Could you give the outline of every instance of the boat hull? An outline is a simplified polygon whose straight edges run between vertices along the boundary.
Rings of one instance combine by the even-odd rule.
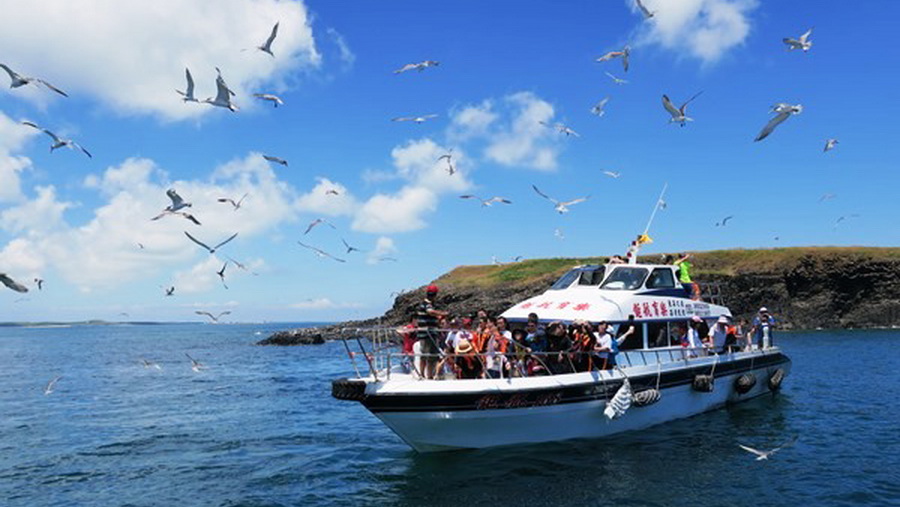
[[[709,362],[659,370],[654,368],[633,369],[628,375],[634,391],[655,387],[659,382],[660,400],[650,405],[639,407],[634,405],[620,418],[609,420],[603,413],[606,403],[623,384],[621,374],[605,372],[584,373],[544,378],[544,387],[517,389],[515,385],[519,379],[508,381],[492,381],[493,385],[481,389],[455,392],[380,392],[376,387],[360,401],[410,446],[421,452],[528,444],[584,438],[601,438],[621,432],[638,430],[670,421],[688,417],[771,393],[770,379],[779,368],[786,377],[792,365],[787,357],[779,353],[720,363],[713,372]],[[696,376],[714,373],[714,389],[709,393],[694,389],[693,381]],[[754,386],[742,394],[735,389],[736,378],[751,372],[757,380]],[[567,384],[564,377],[575,378],[588,379]],[[448,382],[429,382],[440,385]]]

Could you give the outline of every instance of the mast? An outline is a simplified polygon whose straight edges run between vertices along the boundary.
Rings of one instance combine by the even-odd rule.
[[[648,235],[651,226],[656,214],[660,207],[665,205],[663,198],[667,189],[668,183],[666,182],[657,201],[656,202],[645,229],[643,233],[629,245],[626,256],[628,264],[637,264],[637,255],[643,243],[648,243],[652,241]]]

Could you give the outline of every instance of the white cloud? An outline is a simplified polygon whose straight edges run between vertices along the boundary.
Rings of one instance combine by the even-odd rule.
[[[388,233],[407,232],[422,229],[426,224],[422,215],[436,210],[438,199],[436,194],[427,188],[412,186],[405,186],[398,192],[392,195],[379,193],[375,195],[362,205],[352,224],[354,230],[371,233]]]
[[[225,261],[218,259],[215,255],[211,255],[186,270],[177,271],[173,277],[172,283],[177,289],[178,293],[194,293],[207,291],[221,284],[216,272],[221,269]]]
[[[344,303],[334,302],[328,298],[320,298],[312,299],[312,298],[305,301],[288,305],[289,309],[308,310],[339,309],[356,308],[360,308],[363,306],[358,303]]]
[[[37,195],[35,199],[26,201],[20,205],[9,208],[0,213],[0,228],[13,234],[27,231],[31,234],[41,233],[55,229],[62,225],[63,212],[72,206],[72,203],[56,201],[56,189],[52,186],[36,187]]]
[[[329,28],[325,31],[332,39],[338,50],[338,54],[340,59],[343,64],[345,69],[352,67],[356,60],[356,56],[350,48],[343,35],[333,28]]]
[[[453,164],[457,171],[451,176],[447,169],[447,161],[437,159],[448,152],[447,148],[440,146],[431,139],[427,138],[409,142],[405,145],[396,147],[390,152],[398,175],[415,185],[429,189],[437,194],[448,193],[454,193],[466,190],[472,186],[465,176],[466,159],[463,152],[456,150],[452,153]]]
[[[21,149],[28,139],[38,134],[36,130],[24,127],[4,114],[0,111],[0,202],[16,201],[22,198],[20,172],[31,167],[31,162],[29,158],[22,156],[16,156],[11,153]]]
[[[393,239],[389,237],[382,236],[377,239],[375,247],[367,256],[366,261],[367,264],[376,264],[382,261],[384,257],[389,257],[397,253],[398,250]]]
[[[360,205],[344,185],[325,178],[320,177],[317,184],[306,194],[299,197],[297,204],[300,210],[328,216],[351,216]],[[337,191],[337,196],[327,191]]]
[[[757,0],[645,0],[646,7],[655,12],[654,17],[641,25],[637,44],[656,44],[668,49],[697,58],[706,63],[716,62],[727,51],[743,43],[750,32],[749,14],[758,6]],[[626,0],[626,3],[636,10],[633,0]]]
[[[498,119],[498,114],[493,111],[493,102],[490,100],[485,100],[480,104],[467,106],[460,110],[452,114],[450,127],[448,132],[451,139],[462,141],[479,136],[485,136],[488,132],[489,127]]]
[[[154,2],[124,2],[117,0],[44,0],[40,2],[17,2],[6,5],[3,10],[4,29],[0,33],[0,49],[6,63],[22,74],[42,77],[76,97],[90,95],[117,111],[128,114],[150,113],[169,119],[195,117],[219,108],[196,104],[183,104],[173,90],[185,87],[184,68],[190,67],[197,86],[196,93],[200,99],[215,95],[215,66],[220,67],[229,86],[237,92],[236,103],[245,108],[251,105],[250,93],[265,88],[285,89],[288,74],[297,69],[315,68],[320,62],[306,8],[302,2],[270,0],[161,0]],[[262,45],[276,21],[281,24],[273,46],[275,59],[254,49],[244,52],[240,50]],[[45,90],[25,86],[12,92],[43,101],[50,97]]]

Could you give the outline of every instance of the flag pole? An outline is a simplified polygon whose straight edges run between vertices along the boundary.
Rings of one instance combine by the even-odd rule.
[[[648,234],[649,230],[657,212],[663,200],[664,195],[667,189],[668,183],[666,182],[650,216],[649,220],[643,234],[645,235]]]

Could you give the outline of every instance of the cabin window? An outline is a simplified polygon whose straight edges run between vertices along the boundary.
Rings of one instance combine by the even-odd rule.
[[[602,284],[601,289],[614,290],[634,290],[640,288],[644,281],[649,271],[645,268],[627,267],[617,267]]]
[[[647,280],[646,286],[648,289],[661,288],[675,288],[676,286],[675,279],[671,268],[655,268]]]
[[[578,269],[574,269],[569,271],[562,276],[551,286],[550,290],[562,290],[568,288],[579,276],[582,271]]]
[[[658,348],[675,346],[680,345],[680,330],[677,323],[671,322],[653,322],[648,324],[648,348]]]
[[[634,350],[643,348],[643,332],[644,326],[639,323],[635,323],[635,331],[623,342],[619,346],[619,350]],[[615,335],[616,339],[627,331],[629,327],[627,323],[624,323],[619,325]]]
[[[601,267],[600,268],[587,270],[583,270],[580,275],[578,285],[589,286],[599,285],[603,279],[605,270],[605,268]]]

